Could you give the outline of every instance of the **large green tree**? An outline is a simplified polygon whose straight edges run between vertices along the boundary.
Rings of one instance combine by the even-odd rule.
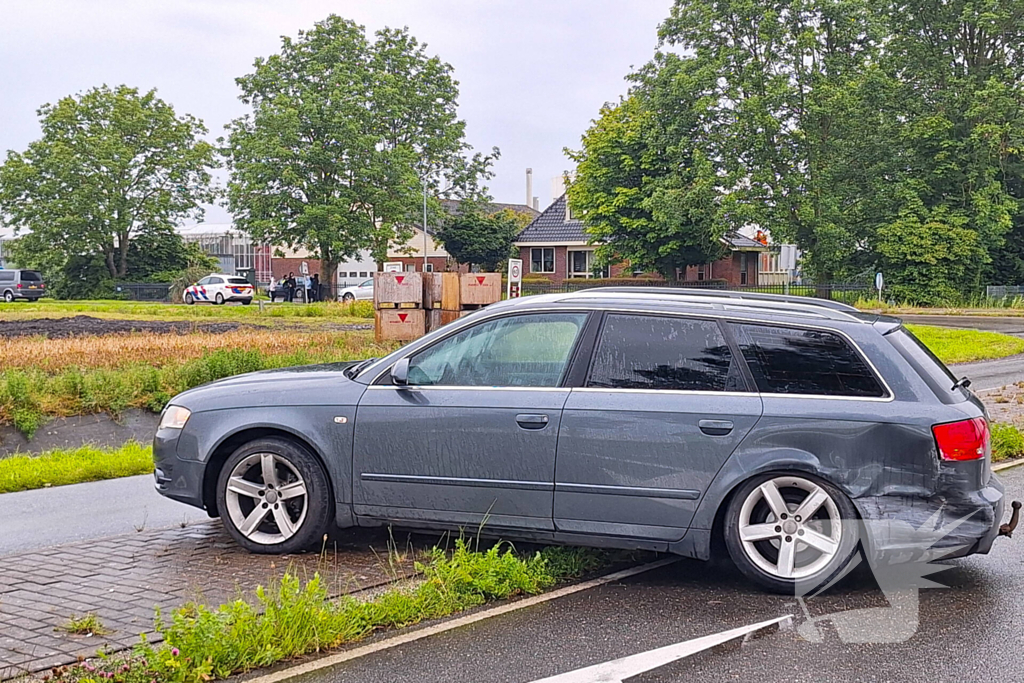
[[[468,202],[462,202],[459,210],[442,219],[436,234],[447,252],[460,264],[476,265],[486,272],[502,271],[506,260],[514,255],[514,243],[516,236],[533,220],[530,215],[506,208],[501,210],[488,212],[486,205]]]
[[[113,89],[103,86],[39,109],[42,137],[21,153],[10,151],[0,170],[0,211],[17,230],[28,230],[19,247],[20,258],[58,271],[73,260],[99,261],[110,279],[126,278],[131,268],[132,245],[141,239],[153,239],[173,234],[173,226],[186,217],[200,218],[203,204],[215,199],[210,186],[210,169],[216,166],[215,148],[200,138],[207,132],[201,121],[185,114],[180,116],[153,91],[143,93],[123,85]]]
[[[389,245],[410,235],[407,226],[421,214],[424,182],[435,212],[440,195],[469,196],[478,193],[492,156],[468,155],[463,123],[455,117],[458,91],[449,65],[426,55],[425,48],[404,30],[382,29],[371,43],[360,25],[333,15],[293,39],[284,37],[280,54],[256,60],[254,73],[238,79],[243,101],[252,107],[252,113],[231,123],[225,149],[232,175],[228,188],[228,203],[238,225],[257,240],[306,247],[320,257],[326,284],[333,285],[338,263],[367,248],[378,263],[386,259]]]

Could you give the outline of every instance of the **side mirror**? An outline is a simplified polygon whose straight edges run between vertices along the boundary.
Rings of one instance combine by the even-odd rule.
[[[409,360],[407,357],[401,359],[395,363],[391,370],[391,380],[394,385],[403,386],[408,386]]]

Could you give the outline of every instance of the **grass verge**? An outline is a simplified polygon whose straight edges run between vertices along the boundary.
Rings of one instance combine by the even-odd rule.
[[[151,473],[153,469],[152,451],[150,447],[131,442],[120,448],[109,450],[87,447],[75,449],[49,451],[37,456],[13,456],[0,459],[0,493],[5,493]]]
[[[249,306],[200,304],[192,306],[168,303],[106,300],[62,301],[52,300],[43,300],[36,302],[15,302],[11,304],[0,304],[0,320],[20,320],[49,317],[65,317],[79,315],[125,319],[178,321],[183,320],[239,320],[255,322],[264,319],[324,318],[333,319],[357,318],[364,319],[373,317],[372,301],[360,301],[349,303],[336,302],[264,304],[262,308],[255,303]]]
[[[1000,333],[908,324],[907,328],[938,357],[945,363],[959,363],[1000,358],[1024,352],[1024,339]]]
[[[1016,426],[1005,423],[992,423],[991,428],[992,450],[992,460],[996,462],[1024,457],[1024,434]]]
[[[52,680],[67,683],[109,682],[116,683],[205,683],[309,653],[327,650],[362,638],[375,631],[409,626],[425,620],[443,617],[495,600],[536,593],[606,563],[606,557],[597,550],[549,547],[528,556],[500,543],[485,551],[474,550],[461,538],[451,554],[434,547],[427,561],[415,565],[424,579],[413,588],[393,588],[368,601],[348,597],[332,602],[318,576],[306,583],[287,573],[277,586],[257,588],[255,604],[240,600],[212,609],[193,603],[175,611],[167,623],[157,616],[157,629],[165,641],[159,646],[140,644],[130,655],[83,663],[55,670]]]

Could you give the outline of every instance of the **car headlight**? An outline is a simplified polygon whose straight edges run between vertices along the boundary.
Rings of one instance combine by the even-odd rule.
[[[179,406],[171,405],[166,408],[162,415],[158,428],[159,430],[166,429],[182,429],[185,425],[191,414],[189,409]]]

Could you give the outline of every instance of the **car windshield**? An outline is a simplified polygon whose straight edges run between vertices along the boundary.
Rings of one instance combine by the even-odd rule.
[[[372,280],[367,280],[363,282],[358,286],[360,287],[372,287],[373,285],[373,280],[371,279]]]

